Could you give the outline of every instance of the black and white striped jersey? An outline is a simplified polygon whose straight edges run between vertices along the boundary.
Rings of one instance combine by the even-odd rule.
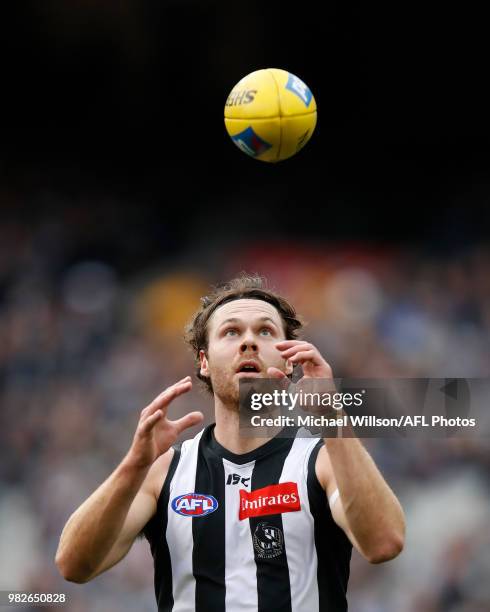
[[[150,544],[155,566],[155,590],[159,612],[341,612],[347,610],[346,593],[352,547],[345,533],[334,523],[326,495],[315,474],[315,460],[323,441],[310,438],[273,438],[254,451],[239,455],[229,452],[215,440],[212,424],[176,449],[158,501],[156,513],[143,530]]]

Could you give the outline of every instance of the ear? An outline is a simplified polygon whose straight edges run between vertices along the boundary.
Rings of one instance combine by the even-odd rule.
[[[209,377],[209,369],[208,360],[204,350],[201,349],[199,352],[200,366],[200,374],[205,377]]]
[[[294,366],[293,366],[292,362],[288,359],[287,358],[285,365],[285,374],[288,376],[292,374]]]

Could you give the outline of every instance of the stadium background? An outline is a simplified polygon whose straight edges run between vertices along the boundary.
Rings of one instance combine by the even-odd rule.
[[[295,303],[309,323],[307,334],[329,360],[337,376],[489,376],[490,262],[488,201],[490,195],[484,21],[474,10],[413,4],[394,7],[327,4],[321,15],[312,4],[289,11],[279,2],[237,4],[216,1],[108,2],[48,0],[12,7],[1,21],[2,114],[0,173],[0,589],[67,592],[71,611],[154,610],[152,562],[147,543],[138,541],[123,563],[86,586],[63,583],[52,563],[61,529],[69,515],[115,467],[130,445],[139,410],[163,388],[194,369],[182,342],[182,327],[208,286],[244,270],[264,274]],[[354,555],[348,599],[353,612],[479,612],[490,607],[489,439],[479,442],[369,441],[367,445],[407,510],[407,547],[397,561],[372,567]],[[252,161],[234,147],[223,129],[224,99],[237,80],[252,70],[265,66],[286,68],[304,80],[315,93],[320,117],[314,138],[296,158],[274,166]],[[195,389],[172,408],[173,415],[201,407],[211,419],[211,403]]]

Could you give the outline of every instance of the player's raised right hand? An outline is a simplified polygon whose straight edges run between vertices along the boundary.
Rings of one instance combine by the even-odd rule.
[[[186,429],[200,423],[203,419],[203,414],[199,412],[192,412],[174,422],[167,418],[168,407],[175,398],[189,391],[192,387],[191,377],[187,376],[168,388],[155,398],[147,407],[142,410],[139,421],[128,456],[128,460],[139,467],[150,467],[158,457],[165,453],[175,442],[180,434]]]

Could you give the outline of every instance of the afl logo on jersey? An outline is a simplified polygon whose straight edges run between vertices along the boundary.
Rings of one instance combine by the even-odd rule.
[[[172,509],[177,513],[183,516],[196,517],[203,517],[215,511],[218,507],[218,503],[214,496],[196,493],[187,493],[173,499],[171,503]]]

